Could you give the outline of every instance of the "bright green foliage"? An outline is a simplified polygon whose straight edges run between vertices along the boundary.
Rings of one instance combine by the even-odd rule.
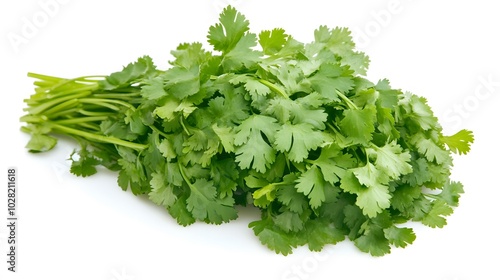
[[[314,31],[314,41],[307,43],[299,42],[280,28],[265,30],[257,34],[250,32],[249,21],[230,5],[221,12],[219,22],[209,27],[207,39],[212,50],[205,50],[203,43],[182,43],[173,51],[169,69],[159,70],[148,55],[107,76],[88,76],[68,79],[30,73],[30,77],[37,79],[35,92],[26,102],[23,131],[32,135],[26,147],[31,152],[50,151],[57,143],[56,135],[67,135],[76,139],[82,148],[70,155],[72,174],[84,177],[95,174],[101,166],[117,172],[117,183],[122,189],[147,198],[164,209],[183,227],[199,221],[214,224],[226,223],[238,217],[237,206],[256,207],[262,211],[261,218],[249,224],[260,242],[277,253],[287,255],[301,245],[317,251],[348,238],[362,251],[377,257],[389,253],[392,247],[405,247],[417,238],[412,229],[400,225],[410,221],[419,222],[431,227],[443,227],[464,192],[464,185],[450,179],[454,154],[467,154],[474,140],[472,132],[464,129],[451,136],[445,135],[425,98],[392,87],[387,79],[371,82],[365,77],[370,59],[363,53],[357,51],[349,29],[321,26]]]

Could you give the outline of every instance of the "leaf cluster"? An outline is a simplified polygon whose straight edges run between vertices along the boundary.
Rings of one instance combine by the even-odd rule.
[[[463,192],[463,184],[450,180],[453,153],[467,154],[474,139],[470,131],[464,130],[446,137],[425,98],[392,87],[387,79],[373,82],[365,77],[370,59],[363,53],[356,50],[349,29],[321,26],[314,31],[314,42],[300,43],[282,29],[265,30],[257,34],[250,32],[249,23],[243,15],[230,6],[222,11],[219,22],[209,28],[207,40],[214,50],[205,50],[201,43],[183,43],[171,52],[173,58],[170,69],[158,70],[150,57],[144,56],[115,73],[101,78],[89,77],[67,79],[31,74],[37,81],[37,92],[28,101],[27,115],[21,119],[28,124],[23,129],[33,135],[26,148],[34,152],[48,151],[57,144],[54,134],[71,135],[80,142],[82,148],[71,155],[71,173],[90,177],[100,165],[118,172],[118,185],[124,190],[130,189],[135,195],[145,195],[154,203],[164,208],[182,225],[186,226],[197,221],[220,224],[237,218],[237,204],[262,209],[261,219],[248,224],[262,243],[276,252],[287,255],[296,247],[306,245],[314,252],[348,238],[362,251],[378,257],[390,252],[391,247],[404,247],[413,242],[416,237],[412,229],[403,225],[409,221],[417,221],[432,227],[443,227]]]

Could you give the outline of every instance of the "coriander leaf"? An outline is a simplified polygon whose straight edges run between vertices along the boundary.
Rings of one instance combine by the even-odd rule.
[[[299,214],[295,212],[294,212],[287,211],[280,214],[273,218],[273,221],[276,226],[282,230],[288,233],[289,232],[297,232],[301,231],[304,227],[304,222]]]
[[[461,155],[463,154],[467,154],[470,150],[470,146],[474,141],[474,137],[471,131],[463,129],[451,136],[442,136],[441,141],[445,144],[446,144],[453,153],[457,153]]]
[[[302,193],[308,196],[310,205],[313,209],[319,207],[325,201],[325,197],[324,188],[331,186],[323,180],[321,172],[317,167],[313,165],[310,169],[297,179],[297,183],[296,187],[297,191]]]
[[[197,220],[192,216],[191,212],[188,211],[186,203],[186,198],[184,197],[179,197],[173,204],[173,205],[167,208],[168,212],[176,219],[177,223],[183,226],[187,226],[192,224]]]
[[[223,222],[227,222],[236,218],[237,216],[237,211],[233,208],[234,200],[228,196],[224,199],[217,199],[216,196],[217,191],[212,182],[204,179],[199,179],[190,185],[191,192],[186,201],[188,211],[190,211],[195,219],[203,220],[209,223],[220,224]]]
[[[397,247],[404,248],[409,244],[412,244],[415,239],[416,239],[416,235],[415,234],[411,228],[401,228],[394,226],[392,226],[392,227],[384,229],[384,234],[390,243]]]
[[[464,193],[464,191],[462,183],[448,180],[443,187],[442,191],[438,194],[438,197],[446,202],[448,205],[458,207],[460,195]]]
[[[272,220],[268,218],[269,219],[265,219],[251,222],[248,226],[253,229],[254,233],[258,237],[262,244],[266,246],[277,253],[285,255],[292,253],[292,247],[295,247],[291,239],[285,232],[274,226]]]
[[[344,118],[340,121],[339,125],[341,130],[346,137],[354,144],[359,144],[366,145],[370,142],[372,138],[372,134],[375,130],[374,124],[376,113],[375,109],[372,107],[367,107],[361,110],[355,109],[347,109],[343,112]]]
[[[233,130],[231,128],[225,127],[220,127],[216,125],[218,124],[214,124],[212,127],[213,130],[218,137],[223,147],[226,152],[234,152],[235,148],[234,147],[234,139],[235,135]]]
[[[423,97],[419,97],[415,95],[411,95],[410,104],[412,113],[407,115],[409,117],[418,123],[423,130],[436,129],[441,129],[437,119],[434,115],[429,105],[427,104],[427,100]]]
[[[309,151],[318,148],[324,141],[322,133],[313,129],[312,125],[305,123],[293,125],[289,123],[285,123],[281,129],[277,131],[275,138],[275,146],[278,151],[283,152],[288,152],[289,159],[295,162],[301,162],[308,157]]]
[[[409,211],[414,205],[414,201],[421,196],[421,187],[414,186],[410,185],[399,185],[392,194],[391,203],[391,207],[401,212],[405,213]]]
[[[122,71],[116,72],[108,76],[103,80],[99,82],[100,87],[105,90],[112,90],[128,86],[136,81],[154,74],[156,71],[156,67],[153,63],[151,57],[147,56],[143,56],[133,63],[128,64]]]
[[[430,173],[428,170],[428,163],[426,159],[424,158],[416,158],[417,156],[413,154],[412,158],[410,163],[412,168],[412,172],[402,176],[401,180],[405,183],[407,183],[411,185],[412,186],[420,186],[431,179]]]
[[[78,176],[86,177],[97,173],[96,166],[100,164],[100,160],[96,158],[87,150],[86,146],[82,146],[82,149],[78,153],[78,159],[76,160],[72,157],[76,153],[75,151],[70,155],[70,159],[72,162],[70,172]]]
[[[322,148],[319,158],[312,163],[319,166],[325,180],[333,185],[346,176],[346,169],[354,167],[355,161],[350,154],[343,154],[338,146],[332,144]]]
[[[274,118],[261,115],[253,115],[241,123],[236,129],[236,133],[234,143],[237,146],[235,151],[236,155],[236,160],[241,168],[252,168],[259,172],[265,172],[266,168],[270,166],[274,161],[276,156],[274,150],[263,137],[264,134],[270,142],[274,142],[274,135],[279,127]]]
[[[432,140],[428,138],[422,133],[417,133],[410,138],[410,142],[415,146],[419,153],[425,156],[428,161],[434,161],[438,164],[442,164],[451,160],[449,152],[445,150],[439,146]]]
[[[370,230],[366,231],[363,235],[354,240],[355,245],[363,252],[369,253],[373,256],[382,256],[386,254],[390,253],[391,249],[390,247],[389,240],[385,237],[384,230],[381,228],[375,227],[371,227]]]
[[[45,152],[50,150],[55,147],[57,143],[57,139],[51,136],[43,134],[32,134],[30,139],[26,146],[25,146],[29,151],[33,153],[40,152]]]
[[[319,252],[323,249],[325,245],[332,244],[336,244],[344,240],[345,236],[342,232],[331,225],[330,223],[323,219],[317,219],[313,220],[308,220],[305,226],[305,231],[302,231],[302,239],[307,242],[307,244],[310,250]]]
[[[438,200],[440,199],[433,201],[432,206],[432,207],[428,213],[423,217],[422,222],[425,225],[429,226],[433,228],[437,227],[440,228],[444,227],[447,223],[445,218],[443,217],[451,215],[453,212],[453,210],[449,205],[448,206],[444,200]]]
[[[374,217],[383,210],[389,208],[391,200],[391,196],[389,192],[388,186],[380,184],[376,184],[378,185],[373,185],[358,192],[357,197],[356,204],[362,209],[364,214],[372,218]]]
[[[178,66],[174,66],[166,71],[163,75],[165,90],[171,95],[181,100],[187,97],[195,94],[199,92],[200,86],[199,67],[194,66],[190,68],[186,68]]]
[[[243,36],[230,51],[225,54],[221,62],[222,66],[226,72],[234,72],[239,71],[243,69],[250,69],[257,65],[257,61],[258,62],[261,55],[262,54],[258,51],[252,49],[257,45],[256,39],[256,35],[252,33],[248,33]]]
[[[167,95],[167,93],[164,88],[164,78],[160,76],[156,76],[148,79],[144,81],[144,86],[142,86],[141,90],[141,94],[145,99],[154,100],[158,99]]]
[[[357,194],[363,191],[363,187],[352,171],[348,170],[344,174],[340,180],[340,188],[346,192],[349,193],[353,194]]]
[[[269,55],[274,55],[280,51],[285,45],[289,37],[285,32],[285,30],[280,28],[276,28],[272,30],[265,30],[260,32],[259,37],[259,43],[263,50],[264,54]]]
[[[375,148],[369,150],[373,151],[376,155],[376,159],[375,164],[378,169],[386,173],[390,178],[394,179],[399,178],[400,175],[404,175],[412,172],[412,167],[409,163],[411,158],[411,156],[408,151],[403,151],[402,147],[394,141],[388,143],[382,147],[372,146]]]
[[[265,96],[271,93],[271,92],[270,88],[263,84],[256,78],[252,76],[244,75],[237,75],[229,81],[231,83],[236,85],[241,84],[243,84],[245,89],[253,96],[259,95],[264,96]]]
[[[278,189],[276,194],[277,200],[287,206],[289,210],[297,213],[302,214],[305,210],[305,209],[309,207],[309,203],[307,199],[304,194],[297,191],[294,185],[289,184],[282,186]]]
[[[148,195],[149,199],[156,204],[166,207],[171,207],[175,202],[177,198],[174,192],[172,187],[165,183],[166,179],[162,173],[158,173],[154,172],[151,176],[152,177],[150,182],[151,186],[151,191]]]
[[[238,42],[249,29],[249,23],[244,16],[240,13],[234,8],[229,6],[224,9],[220,15],[219,19],[220,23],[215,24],[209,28],[208,42],[213,46],[215,50],[220,51],[224,53],[230,51]]]
[[[179,45],[175,50],[171,51],[171,53],[176,59],[170,63],[175,66],[180,66],[184,68],[189,69],[194,66],[198,66],[211,58],[211,53],[204,50],[202,44],[198,42],[193,43],[184,43]]]
[[[375,165],[368,161],[365,166],[359,167],[354,168],[350,169],[359,181],[362,184],[368,187],[375,186],[382,184],[387,184],[389,181],[389,177],[385,173],[378,169]]]
[[[331,102],[335,101],[339,102],[340,100],[337,94],[337,91],[344,93],[348,91],[353,88],[354,84],[352,77],[352,71],[345,67],[341,67],[340,65],[336,64],[323,64],[315,74],[308,78],[309,82],[310,82],[313,89],[318,92],[321,96],[325,98]]]

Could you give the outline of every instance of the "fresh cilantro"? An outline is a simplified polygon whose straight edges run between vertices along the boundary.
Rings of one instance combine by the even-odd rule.
[[[212,224],[230,222],[238,217],[237,205],[256,207],[262,212],[261,218],[248,224],[261,243],[278,254],[288,255],[299,245],[317,251],[348,238],[363,252],[378,256],[389,253],[392,247],[404,248],[416,239],[413,229],[400,225],[412,221],[432,227],[444,227],[465,190],[461,182],[450,180],[454,154],[468,154],[474,139],[472,132],[464,129],[451,136],[446,135],[425,98],[392,87],[386,78],[374,83],[366,77],[370,58],[356,49],[349,28],[321,26],[315,30],[313,42],[301,43],[279,27],[252,34],[247,18],[229,5],[220,14],[218,22],[208,28],[208,50],[201,42],[183,43],[170,52],[172,59],[168,69],[157,69],[151,57],[145,56],[106,76],[86,76],[69,79],[29,73],[29,77],[36,79],[35,92],[26,102],[23,131],[32,135],[26,147],[31,152],[47,152],[55,147],[59,135],[72,136],[82,147],[70,155],[72,173],[84,177],[96,174],[101,166],[117,172],[117,185],[137,196],[144,196],[167,211],[183,227],[199,221]]]

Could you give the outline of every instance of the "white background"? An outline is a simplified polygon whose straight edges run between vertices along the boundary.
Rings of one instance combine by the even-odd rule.
[[[2,134],[0,174],[4,174],[0,189],[0,279],[93,279],[97,280],[200,279],[417,279],[439,280],[499,279],[498,202],[500,187],[498,178],[500,98],[500,51],[498,6],[495,1],[431,1],[383,0],[347,1],[199,0],[165,1],[30,0],[12,1],[0,3],[1,113]],[[67,77],[110,73],[146,54],[151,55],[160,68],[166,68],[171,57],[169,52],[181,42],[206,41],[208,27],[217,21],[219,11],[228,4],[232,4],[249,19],[253,32],[280,26],[297,39],[306,42],[312,40],[313,30],[320,25],[350,27],[355,33],[359,48],[371,57],[370,80],[388,78],[394,86],[426,97],[448,134],[464,128],[473,129],[476,139],[470,154],[456,158],[452,178],[464,184],[466,193],[444,229],[433,229],[416,225],[417,241],[405,249],[394,249],[390,255],[374,258],[358,251],[349,240],[330,247],[321,253],[312,253],[303,247],[286,257],[277,255],[261,245],[246,224],[258,217],[258,211],[244,210],[238,220],[221,226],[198,224],[185,228],[178,226],[168,213],[144,199],[123,191],[116,185],[116,174],[104,171],[90,178],[78,178],[70,174],[67,159],[75,145],[72,141],[62,140],[53,151],[43,154],[30,154],[23,148],[29,138],[19,130],[24,98],[28,98],[33,91],[32,81],[25,76],[28,71]],[[18,253],[17,273],[7,272],[6,181],[8,167],[18,168]],[[52,2],[48,9],[42,4]]]

